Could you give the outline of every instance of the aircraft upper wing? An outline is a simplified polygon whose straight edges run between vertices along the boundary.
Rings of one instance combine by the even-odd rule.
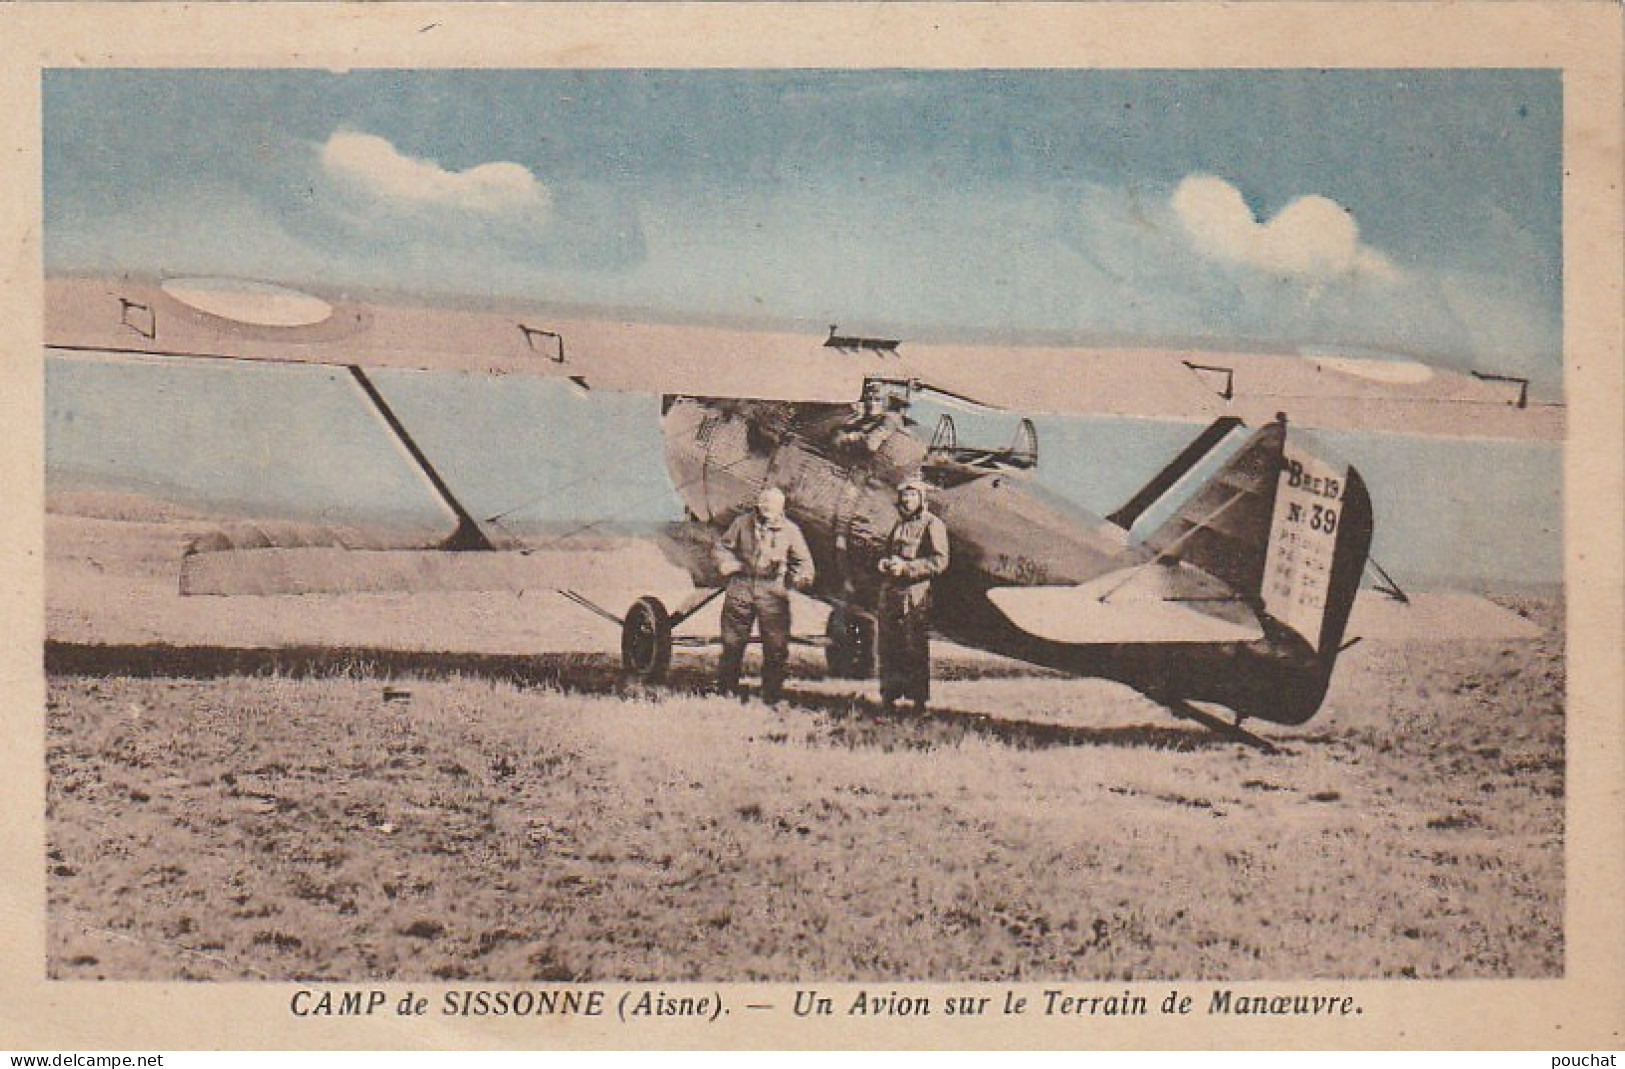
[[[1108,415],[1206,423],[1228,414],[1258,425],[1285,411],[1298,426],[1446,436],[1562,440],[1566,417],[1562,404],[1529,401],[1515,382],[1489,381],[1423,364],[1337,357],[1052,346],[931,344],[642,321],[534,306],[453,305],[387,295],[358,295],[240,280],[57,277],[45,282],[45,344],[57,350],[546,376],[572,379],[591,388],[701,396],[849,402],[859,397],[865,376],[912,378],[995,407],[1018,411]]]
[[[896,362],[873,352],[856,359],[809,336],[740,331],[706,326],[593,319],[554,313],[547,308],[483,308],[407,301],[387,295],[356,296],[233,280],[187,279],[156,281],[97,278],[47,279],[45,291],[45,344],[63,350],[498,374],[526,374],[583,380],[590,388],[693,395],[849,402],[860,396],[866,374],[895,373]]]
[[[1257,427],[1285,412],[1295,426],[1448,437],[1562,440],[1565,432],[1565,405],[1528,400],[1519,380],[1488,380],[1420,363],[1319,355],[1304,356],[1237,352],[1039,347],[909,346],[909,360],[922,380],[971,394],[984,403],[1021,412],[1071,412],[1203,422],[1231,415]]]

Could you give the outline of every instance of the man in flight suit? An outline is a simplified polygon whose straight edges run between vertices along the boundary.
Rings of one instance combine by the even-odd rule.
[[[890,392],[882,381],[867,381],[861,402],[851,413],[835,434],[835,446],[852,460],[863,461],[879,451],[893,432],[903,430],[905,425],[902,414],[894,408]]]
[[[769,705],[780,699],[787,661],[791,619],[788,595],[791,589],[807,590],[814,581],[814,566],[802,531],[784,515],[785,494],[771,485],[760,492],[755,509],[739,515],[714,548],[715,564],[728,581],[721,620],[723,650],[719,667],[718,688],[725,693],[739,693],[739,680],[744,654],[754,622],[759,619],[763,654],[761,699]]]
[[[882,704],[890,712],[901,697],[913,701],[918,712],[923,712],[929,699],[930,672],[928,639],[931,581],[949,566],[949,540],[945,523],[926,509],[927,485],[919,478],[908,478],[898,486],[896,506],[899,518],[888,535],[878,569],[883,577],[879,602],[879,656]]]

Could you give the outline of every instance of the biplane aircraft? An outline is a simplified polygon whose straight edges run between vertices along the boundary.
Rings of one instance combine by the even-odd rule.
[[[462,590],[514,584],[515,569],[480,567],[480,561],[527,552],[466,509],[366,372],[374,367],[556,376],[583,390],[631,390],[660,394],[667,474],[687,514],[661,534],[663,550],[688,573],[689,591],[678,599],[647,591],[617,606],[574,584],[558,592],[620,627],[623,670],[652,683],[666,675],[678,630],[721,591],[708,546],[767,484],[785,490],[788,512],[806,533],[819,574],[812,595],[832,607],[824,641],[830,674],[857,679],[872,673],[877,544],[891,523],[893,487],[903,475],[921,474],[934,487],[931,506],[949,527],[952,566],[936,583],[935,627],[945,639],[1047,668],[1122,682],[1177,712],[1229,729],[1190,703],[1216,703],[1242,718],[1300,725],[1319,710],[1340,653],[1361,636],[1349,632],[1377,521],[1361,472],[1316,451],[1300,427],[1561,438],[1562,407],[1530,403],[1520,384],[1442,371],[1412,377],[1338,358],[970,345],[917,345],[830,330],[827,337],[572,317],[547,308],[446,308],[379,295],[324,294],[267,283],[217,279],[50,278],[46,286],[46,345],[49,351],[342,365],[457,520],[434,547],[382,551],[398,562],[386,584],[452,583]],[[900,409],[927,394],[1003,412],[1081,412],[1174,420],[1205,428],[1118,510],[1097,517],[1050,493],[1034,477],[1040,449],[1033,423],[1022,419],[1008,448],[966,446],[946,413],[929,434],[907,420],[858,451],[843,446],[840,433],[866,389],[884,389]],[[297,553],[313,544],[279,545],[260,528],[251,541],[224,535],[195,544],[182,566],[182,592],[197,594],[343,591],[345,576],[300,572]],[[1480,599],[1470,611],[1510,638],[1532,635],[1532,624]],[[456,568],[423,569],[423,554],[457,560]]]

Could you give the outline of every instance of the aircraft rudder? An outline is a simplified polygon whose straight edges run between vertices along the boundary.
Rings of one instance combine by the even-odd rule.
[[[1340,653],[1375,531],[1371,498],[1361,473],[1353,466],[1333,464],[1294,443],[1284,444],[1260,595],[1267,629],[1273,633],[1282,669],[1270,697],[1261,697],[1252,714],[1282,724],[1302,724],[1320,710]]]
[[[1293,441],[1284,442],[1270,523],[1259,593],[1265,613],[1297,634],[1323,657],[1340,643],[1366,561],[1374,528],[1370,497],[1357,468],[1331,463]]]
[[[1319,647],[1328,671],[1339,652],[1367,562],[1375,528],[1374,513],[1370,494],[1358,469],[1350,466],[1346,469],[1347,481],[1343,501],[1341,528],[1338,533],[1331,573],[1326,611],[1323,617]]]

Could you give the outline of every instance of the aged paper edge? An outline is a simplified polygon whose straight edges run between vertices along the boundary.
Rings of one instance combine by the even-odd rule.
[[[1625,926],[1619,904],[1625,886],[1622,631],[1625,579],[1625,423],[1622,419],[1621,140],[1621,10],[1616,4],[1560,3],[939,5],[11,4],[0,10],[0,174],[6,194],[0,206],[0,311],[7,326],[0,378],[0,484],[8,493],[0,519],[0,695],[6,820],[0,823],[0,1046],[16,1049],[117,1049],[489,1047],[1060,1047],[1619,1048],[1625,1021]],[[287,1013],[292,984],[65,983],[44,980],[43,521],[40,71],[58,67],[257,67],[761,67],[1293,68],[1502,67],[1562,69],[1565,101],[1564,275],[1566,391],[1571,405],[1565,493],[1569,655],[1566,970],[1563,980],[1332,983],[1357,994],[1366,1013],[1347,1022],[1244,1020],[1072,1022],[1036,1018],[948,1030],[907,1022],[656,1023],[629,1029],[612,1020],[296,1020]],[[791,985],[723,985],[733,1002],[788,1000]],[[970,993],[977,984],[919,988]]]

